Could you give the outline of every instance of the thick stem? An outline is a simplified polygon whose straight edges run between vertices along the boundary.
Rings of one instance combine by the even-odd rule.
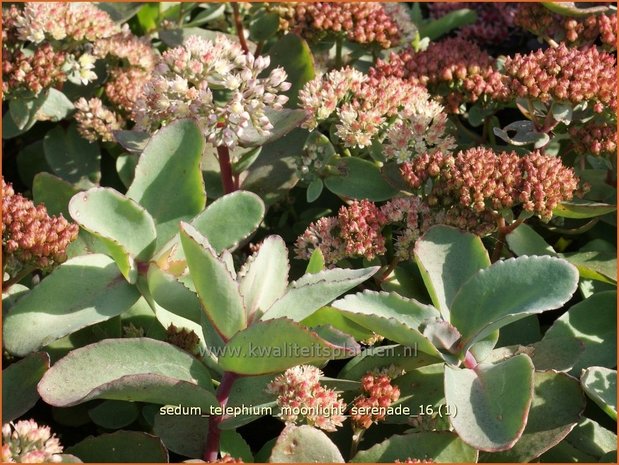
[[[225,195],[226,194],[236,191],[232,171],[229,150],[228,146],[218,146],[217,148],[219,165],[220,167],[220,174]]]
[[[238,3],[232,3],[233,14],[234,18],[235,25],[240,44],[243,50],[246,54],[250,52],[246,41],[244,33],[244,29],[239,10]]]
[[[217,460],[219,452],[221,431],[219,427],[225,418],[224,414],[216,416],[212,416],[209,420],[208,432],[203,457],[206,462],[213,462]],[[221,382],[216,392],[216,397],[222,409],[225,409],[229,398],[232,387],[238,376],[237,374],[229,372],[225,372],[221,380]]]
[[[501,216],[498,221],[498,234],[497,242],[493,251],[491,259],[492,263],[496,262],[501,258],[501,254],[506,241],[506,236],[512,232],[525,221],[523,219],[519,219],[515,221],[509,225],[506,225],[505,219]]]
[[[380,285],[385,281],[394,270],[399,262],[397,258],[395,256],[393,259],[380,274],[379,276],[375,278],[376,284]]]

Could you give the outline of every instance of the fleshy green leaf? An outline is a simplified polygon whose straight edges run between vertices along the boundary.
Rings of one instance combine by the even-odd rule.
[[[254,461],[250,447],[241,435],[237,431],[231,430],[227,430],[221,432],[220,447],[220,451],[221,455],[228,454],[233,457],[242,459],[245,463],[251,463]]]
[[[96,437],[90,436],[77,444],[66,449],[67,452],[76,456],[84,462],[134,463],[139,462],[168,463],[168,454],[160,439],[147,433],[135,431],[118,431],[113,433],[105,434]]]
[[[555,256],[557,255],[554,249],[530,226],[524,223],[520,225],[506,236],[506,240],[510,250],[518,256],[525,255],[548,255]]]
[[[312,53],[307,43],[304,39],[293,33],[288,33],[279,39],[269,50],[268,54],[271,58],[269,70],[279,66],[283,67],[287,75],[287,81],[292,84],[291,88],[284,94],[289,97],[288,106],[293,107],[297,107],[298,95],[299,91],[304,85],[315,77],[314,62]]]
[[[222,337],[228,339],[247,326],[247,317],[237,283],[229,271],[225,263],[219,259],[206,238],[190,225],[182,222],[180,235],[181,241],[189,269],[204,311],[211,323]]]
[[[245,129],[239,139],[239,144],[243,147],[255,147],[264,145],[277,140],[283,137],[301,124],[306,117],[305,111],[300,109],[285,109],[278,111],[266,109],[265,113],[273,126],[267,135],[261,135],[251,126]]]
[[[261,223],[265,212],[264,202],[255,193],[244,191],[237,191],[220,198],[208,206],[206,210],[194,218],[191,223],[199,232],[208,238],[209,242],[217,253],[229,248],[233,248],[241,241],[250,236]],[[234,211],[234,215],[229,214]]]
[[[50,360],[48,354],[44,352],[32,354],[31,355],[10,365],[2,371],[2,422],[3,424],[16,419],[32,408],[40,398],[36,388],[37,384],[50,365]]]
[[[56,122],[61,120],[68,116],[74,108],[73,104],[65,94],[54,88],[48,88],[47,95],[42,105],[38,110],[36,116],[39,121],[49,121]]]
[[[274,36],[277,32],[279,28],[279,15],[276,13],[266,13],[257,17],[250,25],[250,30],[251,38],[256,41],[264,41]]]
[[[584,371],[581,377],[581,383],[584,390],[589,397],[615,421],[617,418],[617,371],[603,367],[591,367]]]
[[[115,139],[128,153],[139,155],[144,151],[151,137],[149,133],[137,131],[119,130],[117,131],[112,131]]]
[[[218,405],[212,391],[212,384],[209,372],[199,361],[188,353],[172,345],[149,338],[127,338],[125,339],[108,339],[74,350],[53,365],[40,382],[38,386],[39,393],[44,401],[53,406],[66,407],[76,405],[94,399],[105,399],[149,402],[163,405],[176,404],[199,407],[206,411],[212,405]]]
[[[584,349],[574,363],[573,369],[570,373],[575,376],[579,376],[582,369],[592,366],[601,366],[613,369],[617,363],[616,357],[617,345],[617,315],[616,311],[617,291],[605,291],[593,295],[587,299],[573,306],[556,320],[546,333],[542,341],[547,341],[551,339],[575,339],[584,344]]]
[[[137,279],[137,266],[136,259],[144,261],[150,259],[154,250],[156,238],[156,231],[154,221],[148,212],[134,201],[125,197],[111,188],[95,188],[76,194],[69,204],[69,211],[73,219],[85,229],[99,238],[106,246],[110,254],[114,259],[122,272],[129,282],[135,283]]]
[[[333,307],[353,313],[376,315],[391,318],[395,318],[405,323],[411,327],[418,327],[427,320],[439,317],[437,309],[430,305],[422,304],[413,299],[408,299],[400,296],[394,293],[378,292],[367,290],[361,293],[348,295],[334,302]]]
[[[136,403],[116,400],[105,400],[100,404],[89,410],[88,414],[92,421],[97,425],[107,429],[119,429],[128,426],[136,420],[140,414],[140,410]]]
[[[332,192],[339,196],[361,199],[367,199],[373,201],[383,201],[391,198],[398,193],[386,180],[381,174],[379,169],[374,163],[355,157],[346,157],[337,162],[337,168],[340,174],[336,176],[331,176],[324,179],[325,186]]]
[[[434,304],[447,319],[449,314],[449,309],[457,292],[468,279],[480,270],[490,266],[490,260],[488,254],[479,237],[448,226],[434,226],[416,242],[414,251],[416,260],[427,288]]]
[[[298,426],[290,425],[283,430],[274,446],[270,457],[269,462],[274,463],[344,463],[344,460],[338,448],[329,438],[325,433],[317,429],[307,425]]]
[[[312,274],[307,274],[290,284],[286,293],[271,306],[264,314],[261,319],[266,320],[283,317],[287,317],[295,321],[301,321],[320,308],[328,304],[334,299],[367,279],[377,271],[379,267],[372,267],[363,269],[331,269]]]
[[[403,462],[409,459],[416,459],[422,462],[428,460],[438,463],[476,463],[478,452],[463,442],[456,434],[449,432],[416,432],[403,435],[394,435],[384,441],[356,454],[350,462],[355,463],[385,463],[398,461]]]
[[[33,184],[33,200],[36,204],[43,203],[45,206],[49,215],[56,215],[61,214],[69,219],[69,211],[68,206],[70,199],[79,191],[69,183],[51,174],[44,172],[40,172],[34,177]]]
[[[44,149],[45,157],[54,174],[67,181],[78,186],[87,188],[99,182],[101,176],[100,169],[101,154],[97,143],[91,143],[81,137],[78,132],[75,124],[71,124],[65,132],[61,126],[57,126],[49,131],[44,138]]]
[[[151,263],[148,270],[147,276],[148,288],[154,300],[161,306],[166,309],[199,324],[200,320],[201,309],[200,302],[195,292],[188,288],[169,272],[160,268],[155,264]]]
[[[393,383],[400,388],[400,399],[395,405],[410,408],[410,415],[402,416],[388,416],[386,420],[390,423],[406,424],[410,422],[411,416],[420,415],[422,407],[426,412],[428,406],[432,408],[434,412],[438,413],[441,406],[445,404],[444,374],[445,364],[441,363],[436,363],[409,371],[405,374],[395,379]]]
[[[425,24],[419,25],[419,36],[422,38],[427,37],[432,40],[434,40],[446,34],[454,29],[473,23],[477,20],[477,15],[475,11],[470,9],[458,9],[447,14],[438,19],[429,22]]]
[[[247,171],[247,176],[242,182],[241,188],[254,192],[260,196],[267,205],[273,204],[286,195],[295,185],[298,181],[296,174],[296,161],[301,152],[307,138],[307,131],[298,127],[285,136],[264,146],[259,157]]]
[[[288,259],[288,251],[282,238],[278,236],[270,236],[261,243],[260,248],[256,255],[250,258],[240,273],[239,284],[239,290],[242,296],[248,319],[251,319],[255,312],[263,312],[285,293],[288,283],[289,264]]]
[[[321,250],[317,247],[312,253],[308,262],[305,273],[308,274],[315,274],[319,272],[324,270],[325,264],[324,257]]]
[[[354,338],[342,336],[338,342],[332,342],[324,339],[314,332],[286,318],[255,323],[246,329],[237,333],[227,344],[219,360],[219,364],[224,370],[245,375],[255,375],[280,372],[295,365],[320,362],[328,360],[352,357],[358,353],[360,349]]]
[[[306,199],[308,203],[312,203],[319,198],[323,190],[324,184],[322,179],[317,178],[311,182],[307,188],[306,193]]]
[[[95,254],[77,257],[69,260],[61,265],[23,298],[18,301],[6,317],[3,326],[3,341],[6,349],[15,355],[23,356],[82,328],[107,320],[124,312],[137,302],[139,295],[138,291],[123,278],[113,260],[104,255]]]
[[[597,202],[573,200],[574,201],[560,203],[553,209],[553,215],[561,217],[578,219],[591,218],[604,215],[616,211],[617,207],[613,205]]]
[[[338,375],[341,378],[351,379],[356,380],[361,378],[366,372],[379,368],[384,368],[394,365],[406,370],[412,370],[443,361],[437,356],[431,356],[422,352],[417,352],[414,346],[390,345],[385,346],[369,347],[347,363]]]
[[[148,210],[158,225],[168,222],[174,222],[183,217],[196,215],[205,208],[206,196],[200,163],[205,144],[204,136],[193,120],[176,120],[157,132],[148,142],[135,170],[135,177],[126,195]],[[170,237],[159,237],[160,241],[167,241]]]
[[[522,436],[512,449],[501,452],[481,455],[482,462],[523,463],[531,462],[543,453],[564,439],[578,422],[585,406],[584,397],[576,380],[564,374],[551,371],[534,373],[534,396],[526,426]]]
[[[529,257],[525,256],[498,262],[472,276],[460,289],[454,298],[451,308],[451,322],[462,334],[462,351],[466,350],[474,343],[499,328],[532,314],[540,313],[560,307],[568,301],[576,289],[578,281],[578,272],[574,267],[564,260],[552,257]]]
[[[202,458],[205,438],[207,437],[209,419],[193,412],[190,407],[178,404],[163,407],[151,405],[144,409],[145,417],[151,412],[153,416],[152,421],[153,431],[162,441],[168,450],[177,454],[192,458]],[[172,407],[174,413],[167,413],[162,415],[161,412],[165,412]]]
[[[525,427],[533,396],[534,383],[533,379],[534,367],[529,357],[523,354],[494,365],[482,363],[473,369],[445,366],[445,395],[447,404],[455,408],[455,414],[450,417],[453,427],[464,442],[479,450],[488,451],[503,451],[511,448],[521,436]]]

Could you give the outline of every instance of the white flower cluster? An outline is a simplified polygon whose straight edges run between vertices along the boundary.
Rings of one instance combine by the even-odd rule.
[[[261,56],[257,57],[244,53],[239,44],[219,34],[214,42],[197,36],[190,36],[183,45],[164,52],[161,62],[156,66],[150,81],[145,84],[142,97],[135,103],[134,116],[138,128],[154,130],[174,120],[189,117],[196,119],[208,141],[216,146],[236,147],[242,139],[243,132],[251,127],[261,135],[268,135],[273,127],[266,114],[266,110],[281,110],[288,98],[277,94],[290,88],[285,71],[279,67],[272,70],[267,77],[257,77],[270,66],[270,58]]]
[[[303,126],[310,130],[315,129],[319,123],[333,117],[337,135],[346,147],[355,147],[362,148],[370,146],[373,141],[385,142],[385,157],[396,159],[399,164],[418,154],[428,151],[449,150],[456,144],[454,138],[446,132],[447,115],[443,111],[443,107],[431,99],[426,89],[394,77],[370,78],[351,68],[346,68],[340,71],[334,71],[308,82],[299,93],[300,106],[305,110],[307,116]]]

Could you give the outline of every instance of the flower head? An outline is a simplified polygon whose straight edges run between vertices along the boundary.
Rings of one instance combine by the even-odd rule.
[[[538,216],[546,222],[551,218],[553,209],[562,201],[571,200],[578,187],[578,179],[575,175],[573,169],[565,167],[560,158],[547,156],[536,152],[520,157],[514,152],[504,152],[497,154],[489,149],[478,147],[459,152],[456,156],[439,153],[415,158],[409,163],[403,165],[402,172],[404,179],[415,189],[420,189],[428,179],[433,179],[432,190],[428,197],[430,205],[442,204],[446,207],[456,204],[479,215],[484,215],[521,205],[524,210]]]
[[[290,85],[286,80],[286,73],[279,67],[272,70],[267,77],[258,77],[269,65],[269,58],[244,54],[239,44],[234,42],[222,35],[218,35],[214,42],[195,36],[189,37],[183,45],[164,52],[161,62],[156,66],[151,79],[143,87],[143,95],[134,106],[134,118],[138,127],[153,130],[174,120],[182,118],[195,118],[209,142],[217,146],[234,147],[242,142],[243,133],[250,128],[262,135],[269,135],[273,126],[266,114],[266,110],[281,110],[288,97],[277,94],[289,89]]]
[[[98,140],[109,142],[114,141],[113,131],[122,129],[124,125],[124,120],[117,114],[105,106],[99,98],[92,98],[88,100],[82,97],[75,102],[76,112],[74,116],[77,123],[78,132],[86,139],[92,142]]]
[[[387,373],[375,372],[368,372],[361,379],[362,392],[363,394],[355,399],[351,411],[351,420],[355,429],[360,430],[368,429],[373,424],[385,419],[386,413],[391,404],[399,399],[400,395],[400,391],[398,387],[392,384],[392,379]]]
[[[353,201],[349,207],[341,206],[338,216],[338,221],[340,229],[340,237],[344,240],[346,254],[350,256],[362,256],[371,261],[377,255],[381,255],[385,253],[385,239],[382,235],[381,231],[386,222],[386,217],[375,204],[367,200]]]
[[[400,34],[397,23],[385,9],[383,4],[375,2],[344,3],[336,2],[317,2],[313,3],[300,3],[296,4],[294,23],[296,32],[306,38],[313,39],[320,39],[328,34],[344,33],[348,40],[362,44],[375,44],[383,48],[388,48],[398,44],[400,40]]]
[[[420,143],[422,139],[432,144],[442,138],[445,120],[439,114],[443,108],[429,99],[429,95],[422,87],[405,82],[395,77],[381,77],[369,79],[357,70],[348,67],[341,70],[332,71],[307,83],[299,94],[300,105],[308,115],[303,125],[308,129],[314,129],[321,122],[335,116],[337,121],[336,134],[345,146],[362,148],[370,146],[373,140],[384,138],[386,130],[392,125],[418,125],[410,129],[411,143],[415,136]],[[424,121],[434,127],[420,128]],[[436,117],[436,126],[432,123]]]
[[[617,154],[617,129],[616,125],[603,122],[590,121],[581,125],[570,125],[569,132],[575,151],[580,154],[590,154],[596,156]]]
[[[490,98],[496,100],[506,99],[506,94],[500,75],[495,66],[495,60],[473,43],[461,38],[450,38],[431,43],[427,50],[416,53],[409,49],[398,54],[392,53],[388,61],[378,60],[377,65],[370,70],[370,77],[393,76],[427,88],[431,95],[441,98],[448,111],[452,113],[457,113],[462,103],[475,102],[481,98]]]
[[[5,183],[3,177],[2,184],[2,215],[3,223],[2,246],[3,256],[10,269],[17,271],[24,267],[33,267],[39,269],[50,270],[54,265],[64,262],[67,258],[66,249],[70,242],[76,239],[79,227],[68,222],[61,216],[49,216],[44,205],[35,206],[32,202],[21,195],[15,193],[10,184]]]
[[[32,54],[26,54],[19,50],[12,52],[7,48],[3,46],[3,61],[2,65],[3,79],[3,99],[16,95],[20,96],[25,93],[25,97],[36,96],[46,89],[66,81],[67,79],[66,65],[68,61],[68,55],[60,51],[55,51],[48,42],[37,47]]]
[[[617,104],[616,60],[613,55],[599,51],[595,46],[581,49],[568,48],[562,43],[559,47],[536,51],[526,55],[517,54],[506,59],[504,69],[506,86],[514,96],[537,99],[545,103],[553,101],[568,101],[575,105],[584,102],[591,104],[595,112],[602,112],[605,106],[615,111]]]
[[[76,42],[85,40],[93,42],[101,38],[109,37],[119,31],[119,27],[106,12],[98,8],[95,4],[86,2],[26,2],[17,24],[19,39],[39,43],[46,39],[53,40],[59,40],[68,39]]]
[[[100,58],[104,58],[110,56],[124,60],[129,66],[140,68],[147,71],[153,70],[158,60],[158,55],[155,48],[153,48],[148,37],[138,37],[131,33],[126,24],[120,32],[111,36],[97,40],[94,45],[94,55]]]
[[[39,426],[34,420],[23,420],[16,423],[11,422],[4,424],[2,428],[2,462],[15,463],[13,462],[30,463],[61,462],[60,454],[64,451],[57,437],[53,434],[48,426]]]
[[[300,424],[304,423],[328,431],[335,431],[338,426],[342,426],[344,419],[345,404],[336,391],[320,386],[320,378],[323,374],[318,368],[307,365],[301,365],[289,369],[268,384],[267,391],[273,394],[277,394],[277,403],[281,410],[279,417],[288,424]]]
[[[564,16],[553,12],[539,3],[518,3],[515,18],[515,24],[541,37],[549,37],[558,42],[563,42],[570,46],[590,45],[599,40],[607,50],[616,50],[617,36],[617,14],[599,14],[580,17]]]

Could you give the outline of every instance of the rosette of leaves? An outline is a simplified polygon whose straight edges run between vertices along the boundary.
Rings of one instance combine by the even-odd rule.
[[[207,207],[200,163],[205,143],[195,122],[180,119],[159,131],[144,148],[128,191],[124,195],[110,188],[95,188],[75,194],[69,203],[69,213],[94,240],[30,290],[20,287],[7,301],[3,332],[4,348],[13,355],[26,356],[42,349],[57,360],[50,370],[46,353],[27,357],[35,371],[14,369],[3,386],[7,392],[23,383],[25,389],[11,418],[29,409],[39,396],[53,407],[71,407],[101,398],[115,404],[88,411],[97,425],[113,430],[134,422],[142,404],[158,438],[135,432],[133,440],[122,432],[87,439],[69,451],[85,461],[101,461],[112,448],[122,451],[111,456],[118,461],[136,461],[139,450],[128,449],[131,440],[140,442],[153,462],[167,456],[166,448],[191,457],[218,457],[221,416],[212,416],[210,422],[200,417],[169,424],[152,405],[181,405],[199,408],[207,414],[211,407],[225,405],[235,381],[250,380],[303,363],[315,363],[357,354],[360,348],[352,338],[328,326],[309,328],[299,322],[372,275],[377,268],[354,270],[335,269],[308,275],[288,284],[288,252],[281,237],[270,236],[237,274],[230,251],[255,230],[264,217],[264,204],[254,193],[239,191],[222,197]],[[172,326],[189,341],[199,340],[197,347],[177,347],[165,341],[165,329]],[[188,433],[193,430],[205,432],[208,427],[208,444]],[[235,402],[250,403],[242,397],[256,394],[251,390],[242,390]],[[171,431],[180,429],[188,432],[183,441]],[[121,420],[110,413],[121,411],[127,416]],[[145,337],[120,337],[123,324],[128,335]],[[291,344],[304,350],[286,351]]]
[[[478,450],[490,461],[528,461],[537,457],[564,439],[581,419],[585,399],[579,384],[560,370],[567,371],[574,365],[578,352],[574,339],[563,341],[564,359],[572,346],[571,363],[552,356],[548,346],[515,346],[509,348],[494,349],[503,330],[513,335],[512,328],[531,322],[537,314],[562,307],[570,299],[578,285],[578,270],[564,259],[547,256],[524,256],[492,263],[479,237],[445,226],[434,226],[415,245],[415,258],[431,301],[431,305],[393,293],[366,291],[345,297],[331,304],[347,319],[396,343],[402,356],[384,358],[385,346],[374,347],[351,361],[339,375],[346,379],[356,379],[365,371],[393,363],[409,371],[395,380],[402,393],[399,403],[411,407],[415,427],[357,454],[352,460],[362,462],[403,460],[409,457],[423,459],[433,456],[411,455],[411,443],[443,444],[438,452],[448,445],[461,451],[449,461],[462,460],[464,450],[471,450],[476,460]],[[410,424],[411,418],[393,415],[386,421],[398,424]],[[406,357],[405,347],[415,347],[415,355]]]

